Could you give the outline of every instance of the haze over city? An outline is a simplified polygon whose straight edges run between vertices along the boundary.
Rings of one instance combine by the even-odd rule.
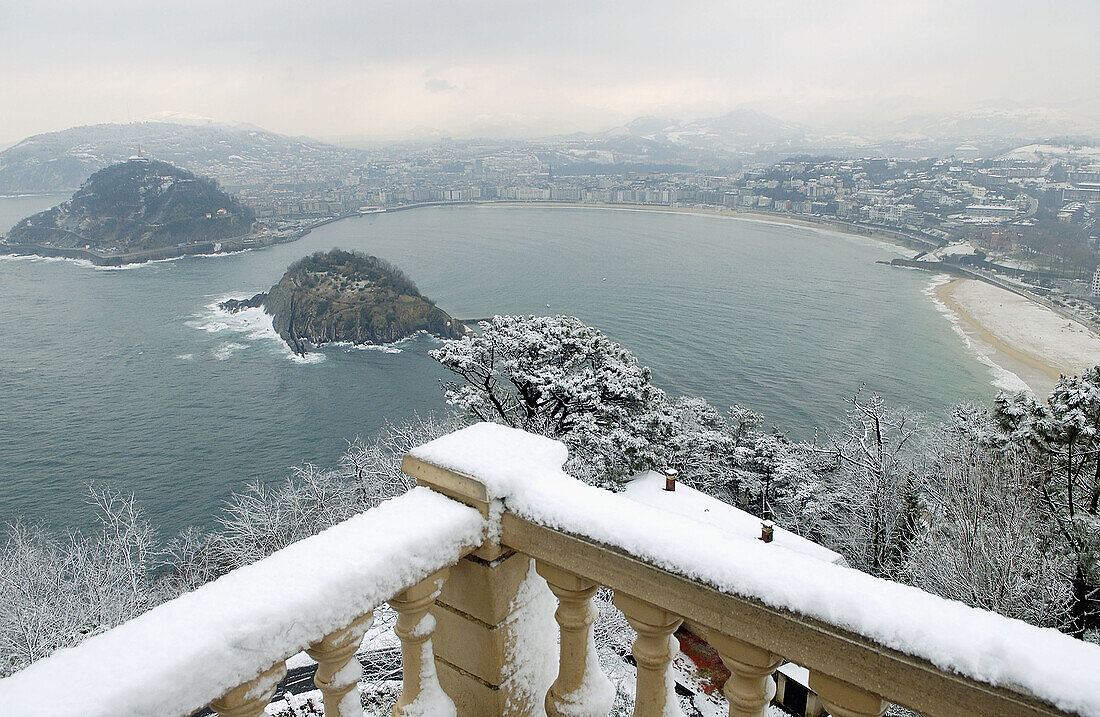
[[[988,107],[1006,110],[1041,107],[1081,130],[1100,126],[1094,51],[1100,4],[1086,0],[1051,2],[805,2],[747,3],[701,2],[570,3],[444,2],[360,3],[233,2],[150,3],[110,2],[4,3],[0,10],[0,65],[6,69],[0,100],[5,109],[0,141],[7,145],[31,134],[85,124],[134,121],[175,114],[254,124],[279,133],[327,138],[355,137],[385,140],[448,136],[528,137],[605,129],[645,114],[689,120],[747,107],[828,131],[882,133],[892,121],[927,113],[950,113]]]

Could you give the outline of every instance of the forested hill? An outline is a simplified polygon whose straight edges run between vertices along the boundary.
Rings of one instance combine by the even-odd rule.
[[[357,344],[380,344],[392,342],[422,331],[445,339],[463,336],[464,327],[420,293],[414,283],[399,269],[383,259],[359,253],[334,249],[328,253],[318,252],[293,263],[279,282],[269,292],[241,301],[230,300],[222,304],[222,308],[231,311],[261,306],[273,317],[274,328],[296,353],[305,353],[309,344],[318,345],[333,342],[347,342]]]
[[[12,243],[64,247],[87,247],[97,251],[135,251],[221,240],[250,233],[255,221],[254,213],[221,190],[216,182],[163,162],[135,158],[98,171],[67,202],[23,220],[13,228],[9,238]]]

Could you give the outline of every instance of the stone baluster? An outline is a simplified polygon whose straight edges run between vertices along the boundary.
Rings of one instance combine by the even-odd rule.
[[[373,622],[373,612],[368,612],[345,628],[330,634],[312,644],[305,652],[319,663],[313,682],[322,692],[326,717],[362,717],[362,710],[357,691],[358,681],[362,674],[362,669],[354,656],[360,645],[364,635]]]
[[[595,652],[593,625],[599,611],[590,600],[598,587],[595,583],[540,561],[536,561],[536,570],[545,580],[560,603],[554,615],[560,628],[560,649],[558,674],[545,699],[545,707],[548,717],[598,717],[609,714],[614,698],[614,688],[600,669]],[[579,702],[586,697],[591,703]]]
[[[408,710],[424,693],[431,693],[434,698],[449,701],[438,681],[431,643],[431,639],[436,626],[435,618],[428,614],[446,579],[448,571],[444,569],[391,599],[389,603],[398,614],[395,631],[401,643],[402,661],[402,693],[393,710],[394,717],[403,717],[407,714],[421,714],[416,708]],[[452,702],[450,712],[454,715],[454,706]]]
[[[670,668],[677,651],[673,634],[682,622],[682,618],[663,609],[617,591],[614,596],[614,603],[624,614],[629,623],[638,634],[632,650],[637,666],[637,678],[634,717],[661,717],[669,715],[681,714],[678,704],[665,705],[675,697],[671,684]]]
[[[782,662],[782,658],[767,651],[738,639],[712,631],[708,636],[708,641],[716,650],[731,674],[722,690],[729,704],[729,717],[764,717],[767,707],[775,696],[776,687],[772,674]]]
[[[224,717],[261,717],[274,694],[280,681],[285,677],[287,672],[285,662],[279,662],[252,680],[232,689],[220,698],[211,702],[209,706],[212,711]]]
[[[849,683],[815,671],[810,671],[809,686],[818,696],[830,715],[834,717],[881,717],[889,705],[880,697]]]

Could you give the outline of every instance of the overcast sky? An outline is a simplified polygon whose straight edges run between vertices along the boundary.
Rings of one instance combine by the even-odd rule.
[[[283,133],[318,136],[361,135],[398,139],[429,127],[456,136],[489,131],[526,135],[605,128],[643,114],[691,118],[748,106],[806,124],[851,125],[914,111],[962,109],[989,101],[1096,109],[1100,1],[926,0],[920,2],[819,0],[811,2],[596,2],[455,0],[374,2],[99,0],[66,3],[0,0],[0,141],[81,124],[130,121],[167,111],[252,123]]]

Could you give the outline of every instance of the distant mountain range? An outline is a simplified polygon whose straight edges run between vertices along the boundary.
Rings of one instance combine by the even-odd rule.
[[[782,145],[803,140],[807,134],[806,128],[796,124],[784,122],[764,113],[749,109],[739,109],[714,118],[681,121],[652,117],[638,118],[624,125],[599,134],[610,138],[626,136],[639,137],[665,143],[713,151],[741,151]]]
[[[338,178],[346,164],[364,162],[367,154],[360,150],[329,145],[309,139],[292,138],[247,126],[200,123],[182,124],[174,121],[90,125],[29,137],[0,153],[0,194],[68,191],[77,188],[95,171],[125,160],[139,152],[218,180],[227,187],[251,184],[257,169],[284,172],[287,181],[324,181]]]
[[[616,128],[583,136],[593,140],[602,139],[612,143],[626,139],[645,140],[661,146],[706,153],[735,153],[754,152],[854,154],[879,153],[892,156],[949,154],[959,145],[970,144],[987,153],[998,153],[1040,138],[1096,139],[1100,128],[1062,110],[1043,107],[991,106],[948,114],[924,114],[910,116],[903,120],[866,127],[858,131],[836,132],[785,121],[751,109],[740,109],[717,117],[684,121],[653,117],[643,117]]]
[[[603,131],[521,140],[486,140],[482,148],[522,146],[540,153],[556,169],[582,171],[597,164],[642,167],[706,167],[735,166],[745,160],[772,161],[799,154],[846,156],[947,156],[960,147],[991,157],[1037,141],[1099,141],[1100,122],[1079,119],[1097,116],[1100,103],[1095,98],[1067,108],[1027,107],[1005,103],[949,114],[910,114],[904,120],[866,125],[846,131],[834,131],[782,120],[752,109],[740,109],[712,118],[681,120],[649,116]],[[407,156],[439,141],[402,143],[383,148],[363,149],[280,135],[249,125],[220,123],[210,119],[163,112],[156,121],[86,126],[32,136],[0,153],[0,194],[75,190],[94,172],[139,152],[215,179],[230,190],[251,186],[277,185],[290,186],[340,181],[380,157]]]

